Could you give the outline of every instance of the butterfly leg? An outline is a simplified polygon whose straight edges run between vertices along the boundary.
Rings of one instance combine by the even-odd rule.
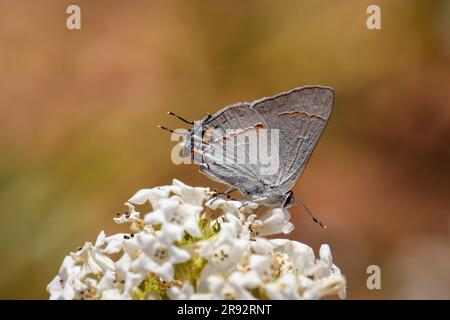
[[[239,208],[240,209],[241,209],[251,203],[259,203],[263,202],[267,200],[267,197],[262,197],[260,198],[254,199],[250,201],[244,201],[242,204]]]
[[[215,193],[211,202],[212,203],[216,200],[220,198],[227,198],[230,194],[238,189],[237,186],[238,185],[234,185],[230,187],[224,192],[222,193]]]

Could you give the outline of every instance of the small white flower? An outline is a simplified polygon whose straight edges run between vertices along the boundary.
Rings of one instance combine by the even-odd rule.
[[[292,241],[287,239],[272,239],[271,242],[278,247],[274,250],[287,254],[291,261],[294,266],[300,273],[305,272],[310,268],[314,266],[315,258],[313,249],[306,245],[302,243],[296,241]]]
[[[253,289],[259,287],[263,287],[265,283],[271,280],[273,276],[275,271],[272,267],[272,260],[270,256],[255,254],[250,254],[250,256],[244,258],[243,260],[248,260],[241,264],[238,272],[235,272],[235,274],[240,276],[240,282],[242,286],[246,288]]]
[[[128,234],[120,233],[107,237],[105,237],[103,243],[99,246],[96,242],[96,247],[98,247],[103,246],[106,242],[106,246],[102,251],[107,254],[114,254],[119,252],[123,249],[124,245],[124,244],[127,240],[132,239],[130,235]]]
[[[159,200],[168,198],[171,191],[171,186],[163,186],[150,189],[141,189],[127,201],[133,204],[142,205],[148,201],[152,206],[153,210],[159,209]]]
[[[82,286],[79,276],[81,270],[81,266],[76,266],[73,258],[69,256],[66,256],[63,262],[58,274],[50,283],[47,287],[47,290],[50,294],[50,300],[71,300],[75,298],[77,290],[79,290]]]
[[[111,259],[107,257],[98,246],[100,246],[104,244],[104,232],[102,231],[99,235],[96,242],[97,246],[93,246],[90,242],[86,242],[77,252],[73,252],[70,254],[75,263],[82,265],[81,270],[81,275],[85,276],[89,274],[99,275],[104,273],[108,270],[114,270],[114,263]]]
[[[128,290],[123,290],[124,285],[125,281],[120,279],[116,273],[111,271],[107,271],[100,281],[95,286],[96,294],[100,296],[100,299],[105,300],[128,300],[132,298]],[[141,278],[139,282],[143,280]]]
[[[208,278],[208,282],[210,290],[212,295],[212,299],[223,300],[254,300],[255,298],[242,284],[242,274],[239,272],[234,272],[226,278],[222,276],[213,275]]]
[[[278,234],[282,233],[287,234],[291,232],[294,227],[290,220],[290,216],[289,211],[278,208],[274,208],[276,209],[271,209],[254,222],[253,232],[257,236],[264,236]]]
[[[132,268],[133,258],[129,253],[125,252],[119,260],[117,260],[115,264],[116,266],[117,277],[122,281],[124,294],[131,295],[132,290],[136,287],[141,283],[145,276],[141,273],[135,272],[134,268]]]
[[[251,252],[255,253],[256,254],[266,255],[270,255],[273,251],[276,246],[269,240],[265,238],[261,237],[257,237],[250,242]]]
[[[136,268],[141,274],[146,274],[147,272],[151,272],[157,275],[162,279],[166,281],[172,280],[174,273],[174,265],[189,260],[190,254],[185,250],[176,247],[173,243],[176,239],[177,235],[171,228],[169,225],[164,225],[157,235],[146,232],[139,233],[137,236],[137,240],[141,247],[142,253],[132,264],[132,267]]]
[[[298,300],[302,298],[299,292],[299,289],[296,277],[294,274],[284,274],[275,281],[266,285],[265,287],[267,296],[272,300]]]
[[[220,232],[212,238],[199,242],[198,245],[197,253],[208,261],[207,265],[202,270],[198,283],[198,292],[205,293],[208,289],[207,279],[211,275],[229,273],[236,269],[236,267],[245,251],[248,247],[250,243],[249,238],[239,237],[242,229],[242,225],[237,217],[231,214],[228,214],[225,219],[220,219]]]
[[[128,294],[124,294],[118,289],[107,289],[102,292],[100,300],[131,300],[132,297]]]
[[[319,255],[320,258],[315,264],[309,271],[309,275],[314,277],[319,280],[314,284],[314,290],[320,293],[320,297],[336,294],[342,299],[344,299],[346,295],[346,283],[345,279],[341,274],[340,269],[335,265],[334,265],[330,248],[328,244],[324,244],[320,246]]]
[[[240,258],[250,243],[248,239],[237,238],[239,224],[236,219],[230,222],[222,223],[220,229],[220,233],[213,239],[209,239],[200,243],[200,247],[198,251],[199,255],[208,260],[208,266],[216,272],[222,273],[228,271],[239,262]]]
[[[171,224],[177,229],[181,236],[184,231],[185,231],[192,236],[197,238],[201,237],[201,232],[198,224],[199,214],[203,211],[203,207],[185,203],[178,196],[174,196],[168,199],[161,199],[159,202],[159,208],[156,210],[148,214],[144,218],[144,223],[155,225],[164,224]]]
[[[205,200],[207,200],[212,194],[208,188],[195,187],[189,186],[176,179],[173,179],[173,185],[171,188],[172,192],[180,197],[185,202],[192,205],[197,206],[203,206]]]
[[[193,287],[188,283],[184,283],[181,287],[176,286],[172,286],[168,288],[167,293],[170,299],[173,300],[209,300],[211,299],[211,295],[210,293],[204,294],[196,294]]]
[[[113,289],[117,287],[116,285],[117,281],[116,280],[116,275],[114,271],[108,270],[106,272],[98,283],[97,285],[97,289],[100,291],[108,290],[109,289]]]
[[[341,276],[337,276],[331,275],[333,276],[326,277],[309,282],[309,288],[304,291],[303,295],[305,299],[319,299],[325,296],[335,295],[337,294],[341,299],[345,299],[345,286],[346,284],[345,279]]]
[[[185,282],[181,288],[177,286],[173,286],[168,289],[167,292],[168,295],[171,300],[185,300],[190,299],[193,294],[194,294],[194,290],[192,286]]]
[[[258,276],[260,280],[260,282],[266,282],[271,280],[274,274],[274,270],[273,266],[272,257],[264,255],[252,254],[249,258],[249,263],[248,263],[250,270],[255,272]]]

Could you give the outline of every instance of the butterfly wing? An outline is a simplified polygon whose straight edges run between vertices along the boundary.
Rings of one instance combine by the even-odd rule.
[[[200,166],[200,171],[212,179],[232,186],[236,186],[243,194],[248,196],[263,192],[264,187],[260,180],[258,163],[251,160],[253,156],[257,154],[256,145],[250,141],[250,138],[255,136],[258,130],[268,127],[265,120],[256,110],[252,109],[250,103],[238,103],[224,108],[206,120],[201,123],[202,131],[201,144],[195,144],[194,150],[201,153],[202,158],[202,162]]]
[[[252,103],[251,108],[255,110],[265,119],[267,126],[273,129],[279,129],[279,155],[280,163],[278,172],[273,178],[271,182],[280,192],[286,192],[290,190],[303,172],[311,155],[321,136],[331,114],[334,98],[334,91],[331,87],[313,86],[300,87],[273,97],[261,99]]]
[[[291,189],[303,171],[330,117],[334,98],[334,91],[330,87],[308,86],[297,88],[275,96],[258,100],[251,103],[240,103],[226,107],[201,123],[202,129],[193,131],[202,132],[201,143],[194,144],[194,150],[202,156],[200,171],[214,180],[233,186],[237,186],[244,195],[256,195],[266,193],[271,190],[283,193]],[[248,141],[253,137],[251,133],[259,134],[261,129],[266,130],[268,137],[276,130],[279,136],[278,141],[271,141],[277,152],[278,163],[276,172],[269,175],[261,175],[261,162],[248,161],[252,155],[258,154],[259,145]],[[235,150],[226,149],[233,138]]]

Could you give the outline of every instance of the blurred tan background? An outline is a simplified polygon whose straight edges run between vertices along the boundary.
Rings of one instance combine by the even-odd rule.
[[[323,230],[312,222],[299,206],[291,210],[297,228],[289,237],[306,243],[318,250],[320,243],[330,243],[336,261],[348,279],[348,299],[450,298],[450,146],[450,1],[302,1],[298,0],[218,1],[61,1],[2,0],[0,8],[0,298],[47,298],[46,285],[57,272],[64,256],[86,241],[94,241],[101,228],[108,233],[124,230],[113,223],[112,217],[137,189],[167,184],[175,177],[189,184],[217,187],[193,166],[176,166],[171,163],[170,151],[174,144],[168,134],[157,129],[157,123],[177,128],[181,123],[165,115],[170,110],[195,121],[225,105],[239,101],[249,101],[307,84],[331,85],[336,91],[336,102],[331,120],[304,174],[294,189],[330,228]],[[81,7],[82,29],[74,32],[66,29],[66,6],[77,3]],[[369,4],[379,4],[382,11],[382,29],[373,31],[366,29],[366,9]],[[382,290],[368,290],[366,268],[373,264],[381,266]]]

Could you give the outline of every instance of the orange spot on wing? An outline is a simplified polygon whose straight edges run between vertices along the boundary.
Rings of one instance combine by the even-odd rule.
[[[290,112],[283,112],[278,115],[281,116],[296,116],[304,118],[315,119],[324,121],[327,120],[323,117],[318,115],[312,114],[302,111],[292,111]]]
[[[248,128],[238,132],[232,134],[228,137],[224,137],[223,140],[224,141],[228,141],[229,139],[243,135],[250,131],[264,129],[264,125],[258,123],[253,127]]]

